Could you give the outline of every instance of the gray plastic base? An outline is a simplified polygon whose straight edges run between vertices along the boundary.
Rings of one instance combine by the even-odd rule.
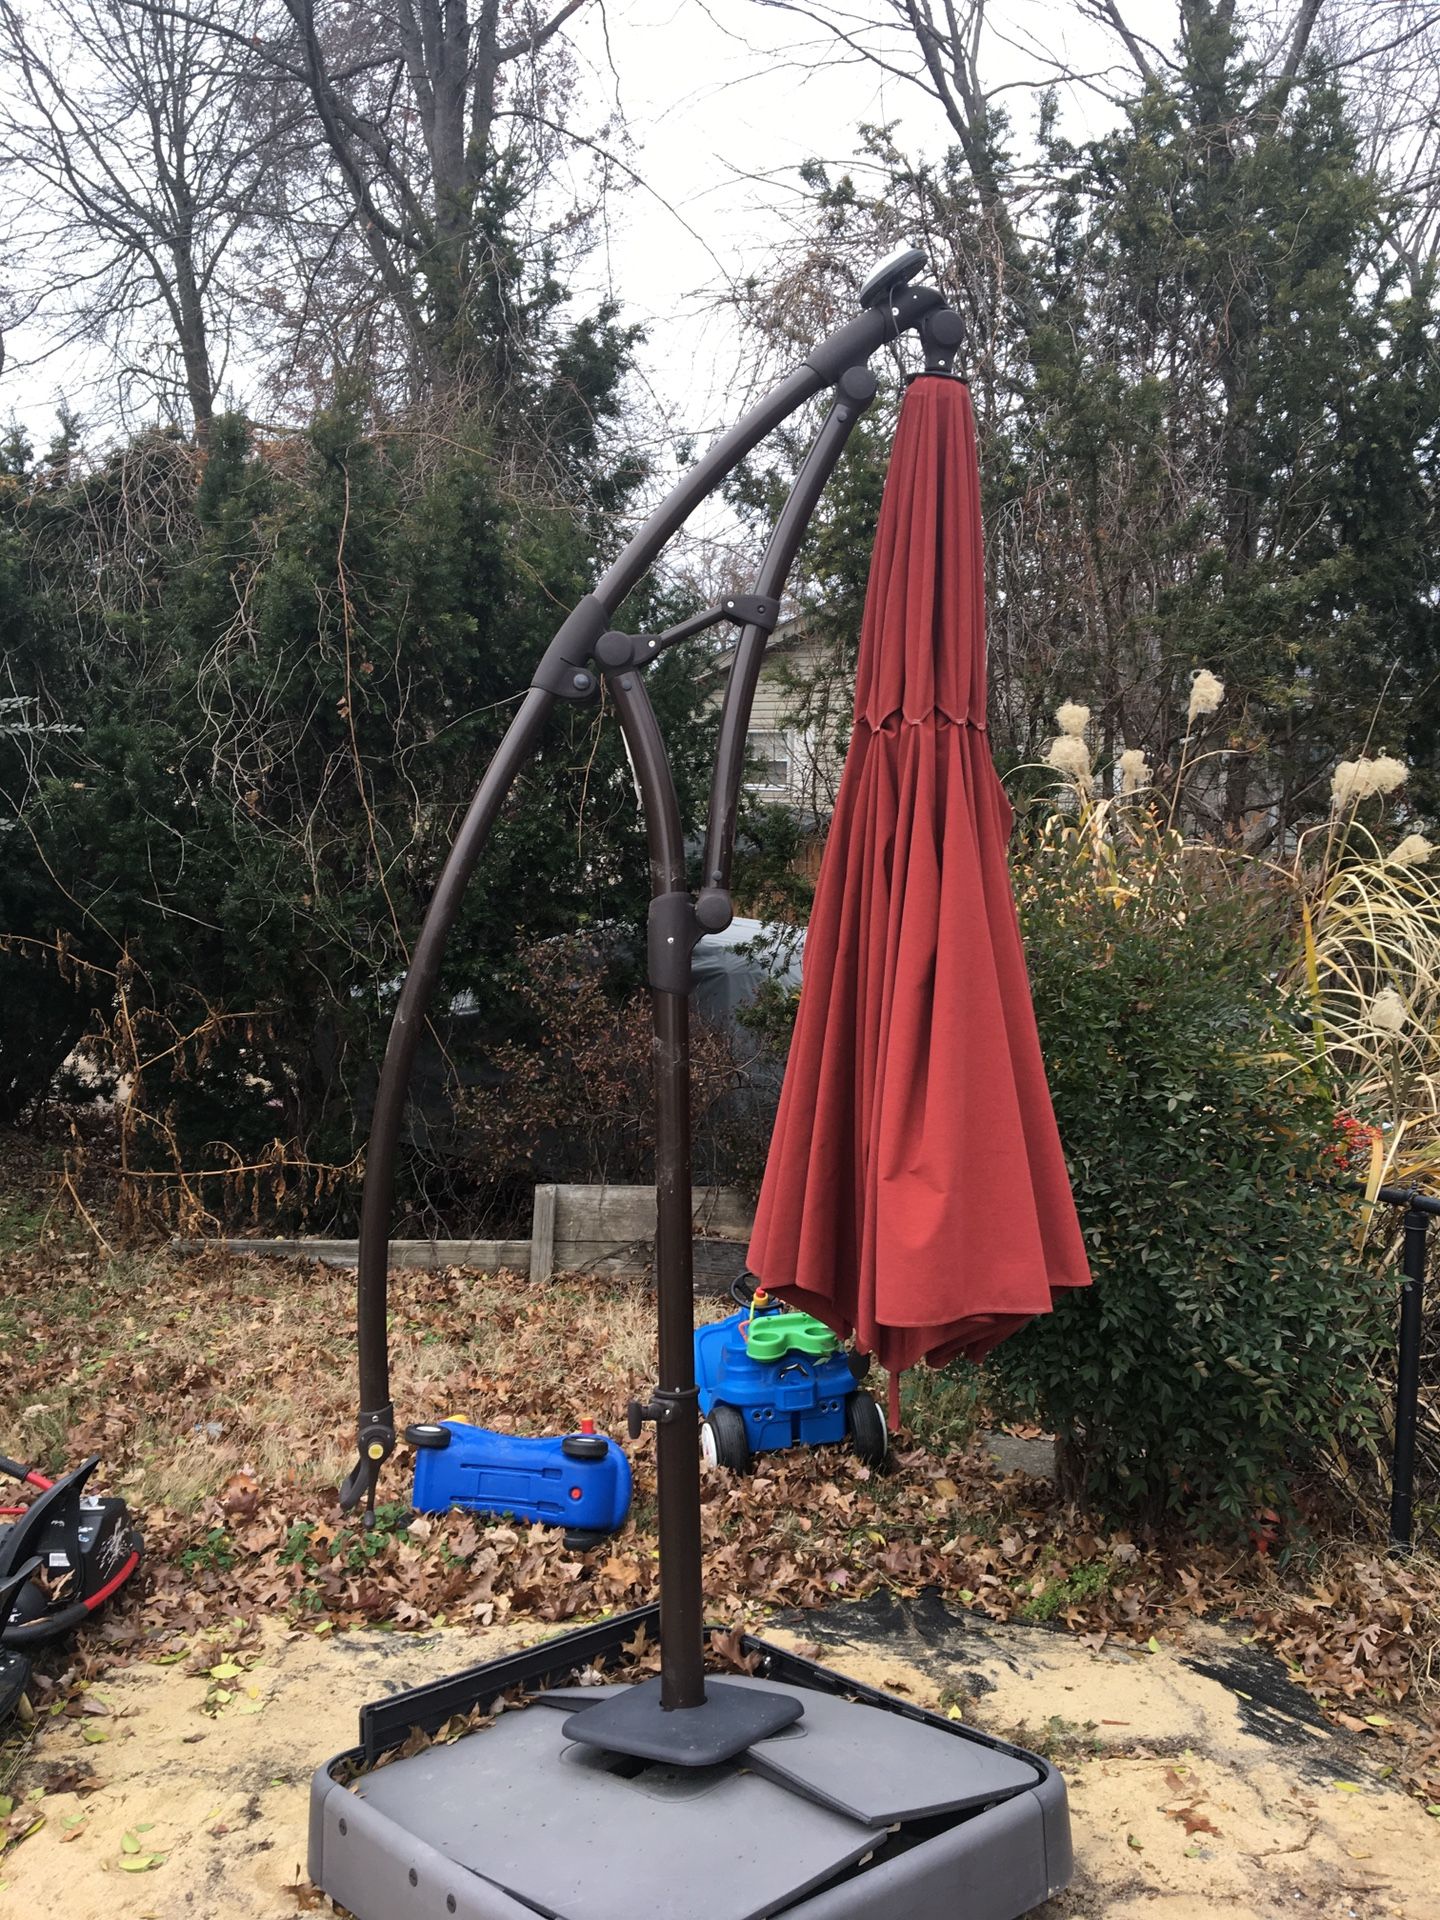
[[[777,1674],[726,1678],[726,1685],[785,1692],[804,1704],[805,1717],[730,1762],[710,1768],[663,1767],[567,1741],[563,1716],[536,1705],[504,1713],[491,1727],[376,1768],[343,1787],[324,1766],[312,1783],[310,1873],[327,1894],[362,1920],[467,1920],[630,1920],[647,1913],[661,1920],[829,1920],[1015,1920],[1067,1884],[1072,1866],[1064,1784],[1047,1762],[860,1687],[850,1688],[841,1677],[751,1640]],[[574,1709],[577,1690],[565,1688],[544,1704]],[[552,1675],[563,1639],[548,1647]],[[612,1690],[585,1689],[597,1705]]]

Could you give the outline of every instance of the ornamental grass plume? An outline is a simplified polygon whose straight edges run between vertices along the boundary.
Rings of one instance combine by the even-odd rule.
[[[1200,668],[1192,678],[1187,715],[1187,728],[1193,728],[1196,719],[1216,712],[1224,699],[1225,685],[1210,669]]]
[[[1055,718],[1060,731],[1050,744],[1045,757],[1046,764],[1070,780],[1082,797],[1088,797],[1094,788],[1089,750],[1083,736],[1090,720],[1091,711],[1088,706],[1067,699],[1055,710]]]
[[[1379,991],[1371,1001],[1367,1011],[1370,1024],[1379,1031],[1396,1035],[1403,1031],[1408,1021],[1408,1011],[1404,1001],[1393,987],[1387,986]]]
[[[1088,794],[1093,784],[1089,752],[1084,740],[1072,734],[1061,733],[1051,743],[1046,755],[1046,764],[1072,781],[1079,791]]]
[[[1408,769],[1404,762],[1383,752],[1373,759],[1362,756],[1356,760],[1339,762],[1332,777],[1332,804],[1336,810],[1344,810],[1355,806],[1372,795],[1390,795],[1406,781]]]
[[[1423,865],[1428,862],[1435,851],[1435,845],[1419,833],[1412,833],[1404,838],[1387,857],[1386,864],[1395,867],[1405,868]]]
[[[1138,748],[1130,748],[1121,753],[1117,762],[1121,777],[1121,791],[1125,794],[1137,793],[1149,787],[1152,782],[1152,769],[1144,751]]]

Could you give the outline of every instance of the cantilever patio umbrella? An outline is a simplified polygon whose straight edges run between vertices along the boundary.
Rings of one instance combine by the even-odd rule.
[[[1005,853],[1012,816],[987,748],[982,538],[973,418],[968,389],[958,377],[939,371],[914,378],[904,399],[875,541],[857,669],[855,724],[807,935],[799,1010],[749,1258],[764,1286],[824,1319],[890,1370],[892,1425],[898,1410],[898,1373],[923,1358],[979,1357],[1034,1315],[1050,1310],[1055,1290],[1088,1284],[1090,1276],[1043,1069]]]
[[[865,362],[883,345],[917,333],[928,371],[908,397],[879,548],[910,612],[895,634],[914,638],[919,607],[932,605],[934,636],[943,641],[963,587],[978,642],[978,535],[962,509],[964,464],[941,430],[967,418],[964,387],[948,378],[964,330],[937,290],[913,283],[925,256],[910,248],[879,265],[861,290],[860,311],[827,336],[686,473],[560,627],[473,798],[440,875],[414,950],[381,1067],[366,1159],[357,1280],[359,1370],[358,1457],[340,1498],[372,1515],[379,1474],[399,1438],[390,1388],[387,1322],[388,1239],[407,1085],[453,924],[494,821],[558,703],[593,704],[607,687],[642,791],[653,891],[646,939],[655,1033],[657,1388],[627,1410],[631,1437],[655,1426],[659,1497],[661,1671],[657,1687],[645,1683],[572,1717],[573,1738],[612,1751],[685,1765],[717,1764],[794,1717],[794,1703],[767,1691],[707,1681],[704,1673],[699,1424],[693,1350],[689,1042],[692,949],[703,932],[723,929],[733,918],[730,881],[750,710],[786,577],[824,485],[877,385]],[[855,903],[832,902],[831,950],[861,941],[845,994],[852,1009],[845,1057],[891,1099],[900,1083],[890,1058],[913,1077],[929,1072],[928,1103],[960,1108],[1003,1098],[991,1156],[974,1168],[956,1166],[955,1142],[977,1142],[985,1129],[967,1123],[930,1166],[915,1157],[941,1138],[922,1124],[912,1140],[887,1125],[879,1139],[898,1143],[907,1206],[935,1214],[934,1231],[887,1209],[841,1213],[836,1259],[815,1261],[817,1207],[845,1200],[846,1161],[812,1182],[793,1117],[810,1042],[802,1034],[771,1182],[793,1166],[801,1232],[785,1229],[772,1190],[761,1254],[768,1266],[804,1250],[782,1278],[813,1290],[840,1317],[861,1298],[838,1283],[931,1257],[947,1224],[976,1235],[998,1278],[984,1289],[984,1314],[1014,1317],[1043,1308],[1050,1284],[1082,1282],[1085,1272],[1032,1028],[1003,862],[1003,809],[987,759],[970,737],[983,718],[982,668],[954,654],[913,726],[893,687],[930,685],[892,647],[872,616],[867,658],[883,640],[868,728],[877,738],[872,787],[848,783],[856,796],[894,790],[893,822],[921,817],[898,783],[925,776],[957,814],[956,846],[971,835],[982,886],[957,887],[949,822],[930,833],[937,902],[929,961],[907,935],[920,884],[877,892],[873,867]],[[748,594],[737,593],[659,635],[627,634],[612,625],[619,607],[679,527],[769,431],[827,388],[832,401],[772,531]],[[724,622],[739,628],[722,710],[698,894],[690,894],[681,811],[663,737],[644,683],[645,668],[665,649]],[[878,1298],[886,1323],[911,1330],[903,1358],[943,1346],[975,1306],[936,1272],[926,1287]],[[966,1023],[966,976],[989,966],[996,976],[982,1003],[1009,1038],[1011,1058],[978,1040],[927,1055],[918,1038]],[[846,1145],[833,1117],[853,1110],[862,1090],[826,1074],[823,1143],[833,1153]],[[973,787],[993,817],[982,843],[962,802]],[[936,731],[937,704],[953,736],[927,754],[909,748]],[[876,1042],[857,1045],[860,1006],[874,1008]],[[861,1330],[893,1365],[899,1351],[862,1317]],[[1014,1153],[1020,1140],[1040,1199],[1031,1201]],[[902,1235],[899,1258],[872,1243],[881,1231]],[[984,1205],[1022,1217],[985,1228]],[[906,512],[898,496],[911,484],[921,496]],[[819,1006],[812,966],[802,999]],[[952,1265],[969,1275],[972,1257],[958,1248]],[[853,1155],[869,1136],[856,1128],[846,1149]],[[983,898],[989,934],[974,920]]]
[[[925,256],[910,248],[879,264],[860,291],[859,311],[829,334],[686,473],[558,631],[469,807],[417,940],[383,1063],[368,1146],[357,1287],[360,1391],[357,1459],[341,1501],[372,1508],[378,1476],[398,1437],[389,1381],[386,1282],[389,1220],[407,1082],[449,934],[492,823],[557,703],[610,696],[631,756],[645,812],[653,892],[646,941],[655,1030],[657,1387],[627,1410],[631,1435],[656,1427],[659,1603],[365,1706],[358,1747],[319,1768],[312,1784],[310,1867],[317,1884],[364,1920],[443,1913],[479,1920],[544,1912],[571,1920],[624,1920],[643,1911],[676,1920],[758,1920],[781,1911],[797,1920],[942,1920],[959,1911],[1012,1920],[1066,1885],[1072,1862],[1064,1784],[1050,1764],[750,1637],[742,1643],[756,1670],[724,1679],[706,1671],[698,1402],[694,1371],[688,1034],[694,943],[731,922],[730,875],[751,705],[788,570],[826,480],[877,385],[865,362],[885,344],[917,334],[928,372],[948,373],[964,331],[938,290],[914,283]],[[615,629],[616,611],[672,535],[769,430],[828,388],[832,401],[761,557],[752,587],[658,635]],[[990,965],[1003,942],[959,918],[955,949],[926,961],[907,939],[908,889],[877,891],[869,874],[858,920],[841,900],[834,932],[880,923],[857,947],[849,1004],[872,1004],[890,1053],[918,1074],[926,1057],[914,1034],[960,1018],[956,989],[936,994],[932,977]],[[739,629],[722,711],[698,893],[691,895],[681,809],[643,674],[663,649],[724,620]],[[899,663],[883,660],[876,674],[875,736],[893,735],[854,794],[894,792],[905,767],[928,767],[935,795],[957,802],[974,784],[994,818],[974,863],[988,885],[993,919],[1005,901],[1000,803],[982,750],[955,742],[922,749],[934,715],[911,721],[878,691]],[[624,1670],[637,1634],[659,1628],[660,1675],[599,1688],[557,1685],[596,1667]],[[408,1752],[408,1737],[493,1708],[519,1691],[541,1711],[497,1714],[482,1732]],[[1035,1044],[1008,1018],[1004,1027],[1025,1070],[1009,1067],[1032,1132],[1044,1091]],[[905,447],[922,423],[952,417],[961,391],[934,381],[906,406]],[[1036,1220],[1060,1208],[1064,1177],[1052,1126],[1029,1158],[1046,1170]],[[926,1299],[920,1351],[954,1331],[955,1297],[937,1284]],[[1083,1277],[1079,1247],[1055,1227],[1026,1229],[1051,1264]],[[1002,1306],[1032,1311],[1042,1290],[1025,1264],[1007,1272]],[[930,833],[938,899],[955,892],[950,827]],[[1018,1205],[1024,1185],[998,1154],[983,1174],[1004,1206]],[[918,538],[911,555],[891,538],[892,565],[920,581],[937,563]],[[936,603],[948,606],[956,580],[979,584],[951,540]],[[944,694],[945,725],[968,736],[984,705]],[[928,1171],[943,1220],[957,1173],[948,1152]],[[844,1190],[843,1176],[812,1185],[801,1155],[803,1213]],[[946,1055],[950,1071],[993,1073],[994,1051]],[[929,1247],[916,1223],[874,1214],[873,1227]],[[988,1098],[965,1086],[931,1085],[936,1103]],[[924,1126],[897,1164],[923,1176]],[[1024,994],[1012,927],[1006,993]],[[927,509],[932,526],[947,525],[953,490]],[[853,1155],[861,1135],[839,1128],[824,1137]],[[781,1150],[795,1140],[792,1090]],[[986,1255],[1002,1259],[1001,1235],[990,1233]],[[895,872],[924,864],[906,851]]]

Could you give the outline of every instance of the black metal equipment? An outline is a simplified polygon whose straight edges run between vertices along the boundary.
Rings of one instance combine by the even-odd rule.
[[[1397,1187],[1381,1187],[1376,1197],[1381,1203],[1406,1210],[1403,1226],[1402,1281],[1400,1302],[1389,1544],[1392,1552],[1405,1554],[1413,1550],[1414,1471],[1418,1422],[1419,1382],[1424,1298],[1430,1221],[1440,1216],[1440,1197]]]
[[[28,1651],[74,1631],[111,1599],[140,1566],[144,1548],[123,1500],[114,1496],[93,1496],[84,1490],[100,1459],[95,1455],[53,1483],[33,1468],[0,1456],[0,1472],[38,1489],[27,1507],[0,1510],[9,1520],[0,1529],[0,1590],[24,1574],[13,1596],[8,1616],[0,1624],[0,1644],[7,1649]]]
[[[482,1919],[537,1911],[579,1920],[650,1909],[734,1920],[781,1910],[812,1920],[881,1911],[897,1920],[963,1912],[973,1920],[1011,1920],[1069,1880],[1069,1830],[1063,1785],[1043,1761],[1017,1754],[1018,1773],[976,1756],[1002,1751],[969,1730],[864,1690],[763,1648],[759,1678],[706,1680],[701,1563],[699,1426],[693,1348],[689,1023],[692,948],[703,933],[722,930],[734,917],[729,889],[749,713],[788,572],[824,485],[877,386],[866,360],[908,332],[918,333],[929,373],[950,376],[963,327],[937,290],[912,284],[925,258],[912,248],[883,263],[864,285],[861,312],[821,342],[683,478],[559,629],[472,801],[436,887],[399,1000],[381,1071],[366,1158],[358,1263],[359,1459],[340,1492],[343,1506],[373,1509],[379,1470],[397,1442],[386,1346],[387,1252],[397,1150],[411,1069],[451,928],[493,822],[556,702],[594,703],[604,681],[620,721],[644,806],[652,879],[647,952],[655,1034],[658,1387],[630,1410],[632,1433],[649,1421],[657,1428],[660,1674],[653,1681],[564,1698],[568,1716],[508,1715],[482,1735],[397,1762],[346,1792],[323,1767],[312,1786],[311,1876],[364,1920],[434,1912]],[[633,637],[613,629],[616,610],[674,533],[767,433],[828,387],[834,397],[764,550],[751,590],[659,635]],[[698,894],[689,892],[678,797],[642,670],[667,647],[721,621],[739,627],[722,708]],[[955,1775],[941,1815],[927,1796],[834,1809],[834,1784],[848,1756],[857,1793],[863,1779]],[[594,1628],[536,1649],[520,1682],[579,1670],[597,1633],[612,1664],[622,1643]],[[548,1849],[568,1816],[610,1863],[571,1883]],[[501,1661],[443,1684],[447,1699],[475,1704],[504,1690]],[[557,1793],[569,1796],[555,1826],[529,1850],[517,1837]],[[743,1824],[757,1870],[744,1884],[726,1882],[736,1859],[730,1810]],[[670,1890],[663,1900],[636,1896],[644,1860],[663,1862]],[[804,1720],[812,1694],[849,1705]],[[426,1724],[418,1695],[398,1706],[411,1724]],[[708,1813],[696,1795],[720,1795]],[[804,1747],[809,1765],[785,1764]]]
[[[29,1682],[31,1666],[28,1656],[22,1652],[8,1649],[4,1643],[4,1632],[22,1592],[40,1570],[38,1559],[22,1565],[13,1575],[0,1580],[0,1730],[4,1727],[19,1706]]]

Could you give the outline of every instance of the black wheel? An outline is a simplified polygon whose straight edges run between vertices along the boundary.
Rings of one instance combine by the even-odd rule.
[[[609,1538],[608,1534],[602,1531],[587,1529],[565,1529],[562,1542],[568,1551],[583,1553],[599,1545]]]
[[[449,1446],[453,1438],[452,1430],[439,1423],[422,1423],[406,1426],[404,1439],[416,1449],[443,1449]]]
[[[846,1407],[846,1423],[850,1445],[857,1456],[866,1466],[878,1466],[884,1461],[888,1447],[888,1436],[884,1416],[876,1401],[866,1392],[857,1391],[849,1397]]]
[[[716,1402],[701,1425],[701,1456],[708,1462],[736,1472],[747,1472],[753,1463],[744,1419],[739,1409],[727,1403]]]

